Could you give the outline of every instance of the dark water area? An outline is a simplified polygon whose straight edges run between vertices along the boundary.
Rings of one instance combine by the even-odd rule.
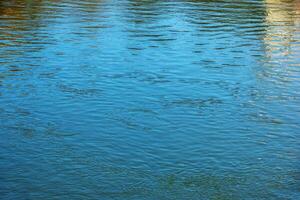
[[[153,0],[1,0],[0,5],[0,199],[38,200],[57,199],[131,199],[163,200],[172,199],[205,200],[266,199],[295,200],[300,198],[300,12],[300,1],[260,0],[178,0],[171,1]]]

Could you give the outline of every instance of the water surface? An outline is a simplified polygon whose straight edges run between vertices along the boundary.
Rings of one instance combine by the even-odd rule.
[[[263,199],[297,199],[300,195],[300,145],[300,1],[260,0],[179,0],[173,1],[151,0],[87,0],[83,1],[67,0],[7,0],[0,3],[0,199],[138,199],[202,199],[206,200]]]

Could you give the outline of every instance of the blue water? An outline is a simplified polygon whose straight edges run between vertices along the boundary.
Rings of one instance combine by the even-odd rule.
[[[286,199],[297,200],[300,196],[300,5],[299,1],[261,0],[179,0],[173,1],[151,0],[87,0],[83,1],[69,0],[9,0],[0,2],[0,199],[36,200],[59,199],[114,199],[187,200]]]

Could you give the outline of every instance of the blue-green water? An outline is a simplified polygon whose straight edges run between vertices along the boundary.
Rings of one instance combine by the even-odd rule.
[[[186,199],[191,200],[286,199],[297,200],[300,196],[300,1],[258,0],[179,0],[173,1],[151,0],[60,0],[7,0],[0,2],[0,199],[36,200],[59,199],[93,199],[148,200]]]

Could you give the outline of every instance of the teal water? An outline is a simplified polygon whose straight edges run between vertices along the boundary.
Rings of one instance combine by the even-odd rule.
[[[0,199],[36,200],[61,199],[142,200],[193,199],[197,200],[274,199],[299,199],[300,193],[300,7],[300,1],[260,0],[177,0],[173,1],[151,0],[60,0],[0,0]]]

